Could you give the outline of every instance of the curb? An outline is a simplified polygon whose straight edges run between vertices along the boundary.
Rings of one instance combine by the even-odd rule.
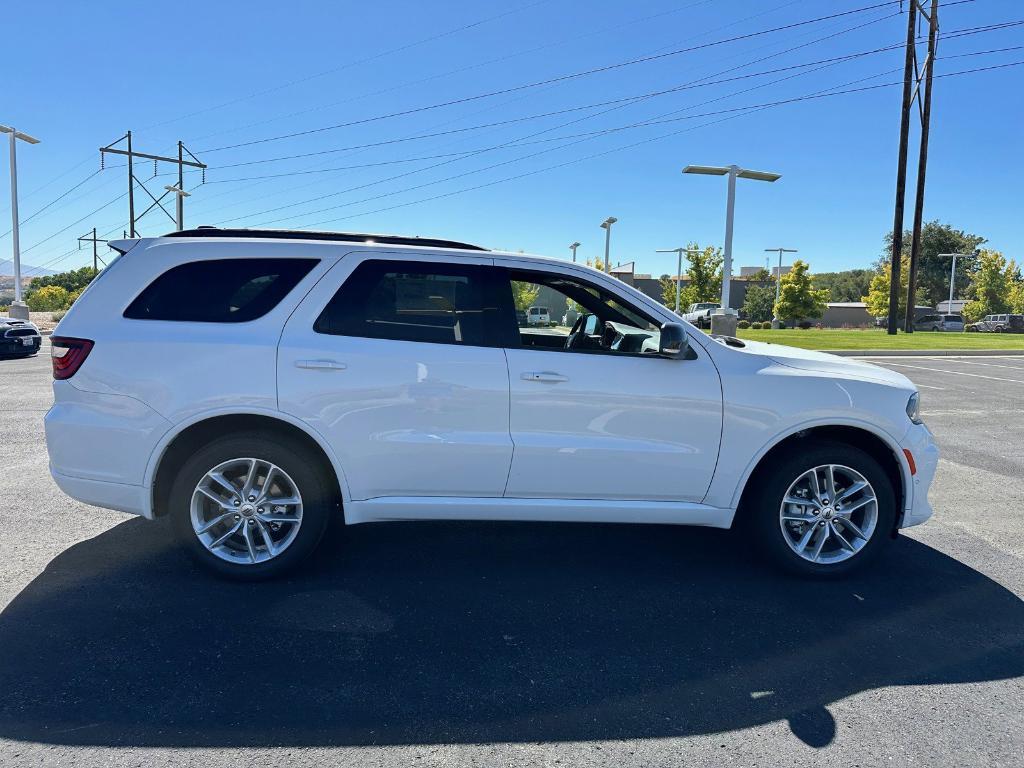
[[[984,350],[952,350],[948,349],[938,350],[889,350],[819,350],[833,355],[846,357],[927,357],[1008,356],[1024,356],[1024,349]]]

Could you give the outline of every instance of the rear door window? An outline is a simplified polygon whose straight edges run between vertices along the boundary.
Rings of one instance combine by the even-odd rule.
[[[140,293],[123,313],[129,319],[219,323],[233,323],[250,321],[265,315],[277,305],[319,261],[314,259],[280,258],[241,258],[198,261],[180,265],[161,274]]]
[[[493,346],[493,332],[489,332],[496,322],[497,304],[485,298],[492,292],[485,284],[487,278],[481,266],[437,262],[366,260],[351,274],[325,308],[313,327],[317,333],[382,339],[477,346]]]

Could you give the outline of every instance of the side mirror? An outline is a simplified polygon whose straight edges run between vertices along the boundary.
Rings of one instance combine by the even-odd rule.
[[[685,358],[688,351],[688,336],[683,324],[670,322],[662,325],[660,333],[659,354],[670,358]]]

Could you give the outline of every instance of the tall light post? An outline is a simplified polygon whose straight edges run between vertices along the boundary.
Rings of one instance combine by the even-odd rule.
[[[781,174],[743,169],[735,165],[723,167],[688,165],[683,169],[683,173],[721,176],[728,175],[728,188],[721,303],[722,307],[712,315],[712,323],[713,333],[716,325],[714,317],[719,317],[720,334],[735,335],[736,327],[736,312],[729,307],[729,299],[732,270],[732,249],[736,178],[742,178],[770,182],[775,182],[780,178]]]
[[[177,186],[171,185],[166,185],[165,189],[176,196],[176,223],[177,231],[184,231],[184,198],[190,196],[190,193]]]
[[[576,252],[577,248],[582,244],[578,241],[573,243],[569,246],[572,252],[572,260],[574,264],[576,261]]]
[[[610,238],[612,225],[618,221],[617,217],[611,216],[599,225],[606,230],[606,237],[604,263],[604,271],[606,274],[610,272]]]
[[[681,247],[673,249],[664,249],[656,250],[656,253],[677,253],[677,259],[676,289],[675,302],[675,310],[676,314],[680,314],[681,282],[681,265],[683,254],[696,253],[701,253],[700,249],[690,249]]]
[[[773,308],[772,330],[777,330],[780,326],[780,320],[776,308],[779,301],[780,295],[782,260],[783,253],[797,253],[798,249],[789,249],[781,248],[766,248],[764,252],[778,252],[778,269],[776,277],[776,291],[775,304]]]
[[[0,132],[9,134],[10,177],[11,197],[12,223],[13,265],[15,290],[14,300],[9,310],[9,315],[14,318],[29,320],[29,311],[22,298],[20,255],[19,226],[17,183],[16,141],[20,139],[29,144],[38,144],[39,140],[27,134],[17,131],[11,127],[0,125]]]
[[[947,313],[953,313],[952,304],[954,298],[955,272],[957,259],[976,258],[978,254],[978,250],[969,254],[959,253],[939,253],[937,258],[952,257],[951,271],[950,276],[950,286]]]

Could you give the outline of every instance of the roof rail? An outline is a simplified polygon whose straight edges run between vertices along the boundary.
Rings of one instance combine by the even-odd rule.
[[[409,236],[313,231],[233,228],[223,229],[211,226],[200,226],[196,228],[167,233],[164,237],[282,239],[295,239],[410,246],[485,251],[489,249],[476,245],[457,241]]]

